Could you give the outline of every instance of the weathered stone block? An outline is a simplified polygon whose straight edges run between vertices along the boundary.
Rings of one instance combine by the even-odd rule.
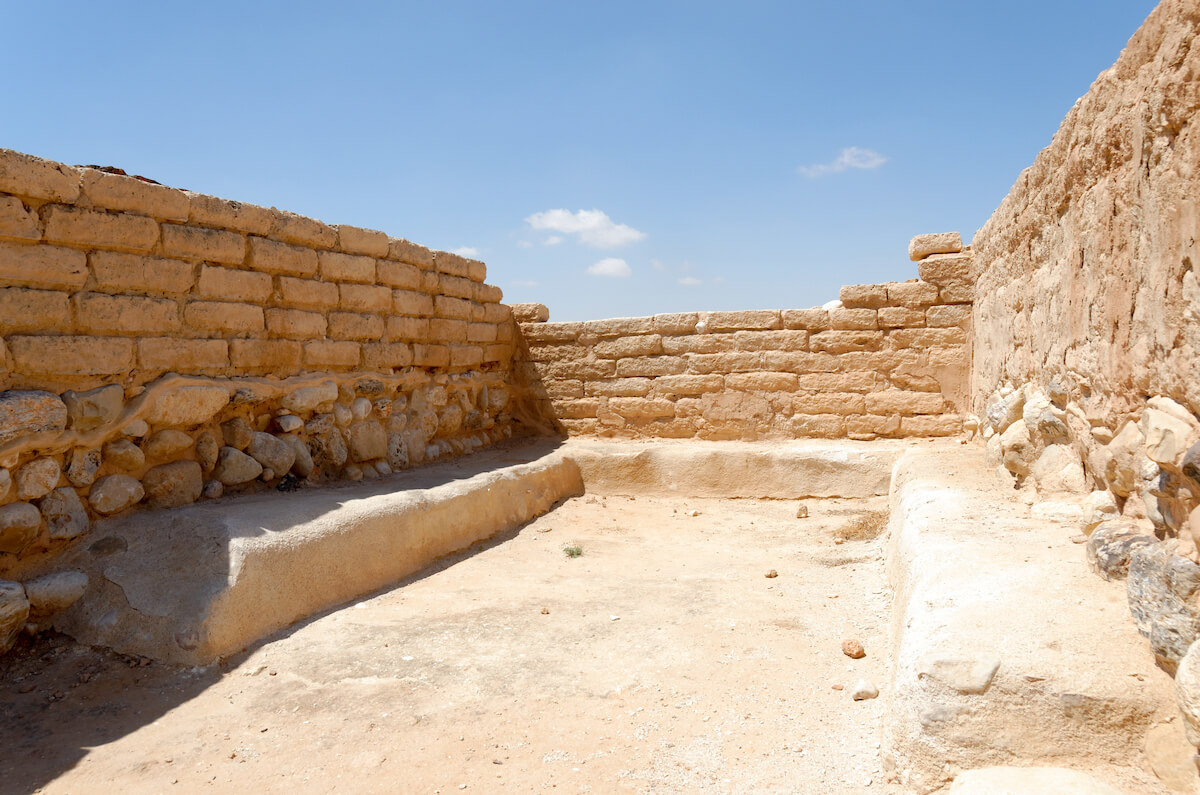
[[[720,312],[707,313],[705,319],[709,332],[762,329],[782,329],[783,325],[780,312],[776,310],[752,310],[748,311]]]
[[[700,375],[713,374],[724,374],[742,372],[749,372],[763,369],[764,354],[753,352],[731,352],[714,354],[696,354],[688,356],[686,360],[687,372]],[[632,362],[637,360],[622,360]]]
[[[971,254],[933,254],[922,260],[918,266],[919,280],[935,284],[940,287],[970,285],[971,281],[972,258]]]
[[[324,251],[319,254],[319,267],[320,273],[324,278],[338,281],[374,284],[376,280],[376,260],[369,257],[351,255],[333,252]]]
[[[724,378],[727,389],[750,391],[795,391],[798,381],[797,376],[791,373],[775,372],[750,372],[746,373],[731,373]]]
[[[433,340],[444,343],[465,342],[467,338],[467,331],[468,323],[464,320],[455,320],[440,318],[434,318],[429,321],[430,335]]]
[[[304,360],[307,367],[312,368],[351,368],[359,366],[362,357],[363,346],[360,342],[346,341],[312,340],[304,344]]]
[[[63,292],[8,287],[0,289],[0,333],[7,334],[26,332],[71,331],[71,315],[69,309],[69,293]]]
[[[877,315],[875,309],[836,309],[829,312],[831,328],[837,330],[874,330],[878,328]]]
[[[431,368],[448,366],[450,359],[449,347],[442,345],[418,344],[413,344],[413,362],[414,366]]]
[[[652,356],[648,357],[638,357],[616,360],[616,374],[620,377],[631,377],[644,376],[651,377],[680,374],[686,371],[688,366],[688,361],[682,357],[660,356]]]
[[[262,474],[263,468],[254,458],[232,447],[226,446],[220,449],[217,462],[212,473],[213,478],[226,486],[238,485],[252,481]]]
[[[294,277],[311,277],[316,274],[318,267],[318,253],[310,249],[259,237],[251,236],[249,242],[248,265],[257,271]]]
[[[389,238],[389,258],[409,263],[427,269],[434,268],[434,251],[401,238]]]
[[[143,453],[148,460],[157,461],[172,460],[191,451],[194,446],[193,440],[187,433],[174,429],[161,429],[143,441],[142,446]]]
[[[648,378],[618,378],[587,382],[585,389],[587,396],[622,397],[633,397],[649,395],[654,380]]]
[[[113,291],[142,293],[187,293],[192,287],[195,279],[193,266],[187,262],[114,252],[95,251],[89,255],[90,266],[95,279],[96,289]]]
[[[498,329],[496,324],[488,323],[469,323],[467,333],[467,342],[484,343],[496,342],[498,334]]]
[[[962,432],[962,418],[956,414],[944,414],[940,415],[906,416],[901,418],[901,426],[899,435],[909,437],[936,437],[953,436]]]
[[[482,364],[484,354],[482,347],[471,345],[450,345],[450,366],[455,367],[467,367],[476,366]]]
[[[974,298],[974,286],[969,284],[962,285],[947,285],[940,288],[938,303],[945,304],[968,304],[973,302]]]
[[[86,255],[81,252],[54,246],[22,244],[0,241],[0,284],[57,289],[78,289],[87,281]]]
[[[940,393],[910,392],[895,390],[886,390],[866,394],[866,413],[885,415],[896,414],[904,415],[923,414],[940,414],[944,406],[944,400]]]
[[[861,284],[859,285],[849,285],[841,287],[839,297],[845,309],[875,309],[886,305],[888,299],[887,286],[883,284]]]
[[[791,418],[793,432],[797,437],[806,438],[840,438],[845,435],[846,425],[846,417],[834,414],[798,414]]]
[[[931,306],[926,312],[926,325],[930,327],[955,327],[963,325],[970,318],[971,310],[970,305],[953,305]]]
[[[482,345],[483,363],[500,363],[506,365],[513,357],[513,349],[511,345],[502,343]]]
[[[660,377],[653,382],[654,389],[658,394],[695,395],[723,391],[725,387],[725,377],[719,374],[699,375],[680,374]]]
[[[826,393],[798,394],[793,401],[793,411],[797,414],[832,414],[845,415],[864,414],[866,410],[866,399],[864,395],[859,393],[845,393],[830,392]]]
[[[934,254],[953,253],[962,251],[963,246],[959,232],[947,233],[925,234],[914,236],[910,241],[908,249],[910,260],[917,261]]]
[[[698,353],[705,354],[731,352],[737,348],[737,337],[733,334],[705,334],[703,335],[690,335],[675,337],[663,337],[661,341],[663,353],[670,355],[678,355],[688,353]],[[749,335],[755,332],[741,332]]]
[[[827,330],[831,328],[828,310],[819,308],[803,309],[783,310],[780,315],[786,329],[803,329],[812,332],[818,332]]]
[[[553,405],[555,416],[560,419],[584,419],[597,417],[598,398],[584,398],[571,400],[555,399]]]
[[[470,272],[470,259],[449,252],[439,251],[434,253],[435,263],[435,267],[438,272],[466,278]]]
[[[812,335],[809,340],[809,348],[814,352],[823,352],[837,354],[859,351],[877,351],[882,348],[884,336],[881,331],[853,331],[831,330],[817,333]]]
[[[626,419],[640,419],[673,417],[675,413],[674,401],[664,399],[650,399],[634,397],[616,397],[608,399],[608,409]]]
[[[640,356],[651,356],[663,353],[662,337],[657,334],[617,338],[598,341],[594,347],[596,356],[610,359]]]
[[[238,339],[230,342],[230,358],[232,367],[261,370],[269,370],[276,374],[291,374],[300,370],[303,357],[303,348],[300,342],[281,340],[256,340]]]
[[[267,331],[274,336],[299,339],[308,339],[324,337],[327,329],[326,318],[320,313],[291,309],[268,309],[264,311]]]
[[[875,372],[866,372],[817,372],[803,373],[798,376],[798,389],[816,392],[844,393],[851,392],[868,392],[873,391],[880,378]]]
[[[500,302],[503,298],[503,290],[497,286],[487,284],[477,283],[476,286],[474,300],[484,303],[494,304]]]
[[[878,323],[881,328],[919,328],[926,326],[926,312],[919,309],[913,309],[905,307],[884,307],[878,310]]]
[[[953,345],[960,345],[966,342],[966,333],[961,327],[947,328],[899,329],[890,333],[890,342],[897,347],[907,349],[943,347]]]
[[[97,332],[105,334],[127,334],[166,333],[178,331],[181,326],[179,307],[176,301],[167,299],[94,293],[80,293],[72,298],[74,320],[78,330],[84,332]]]
[[[733,349],[745,351],[775,350],[780,351],[807,351],[807,345],[809,333],[803,330],[775,330],[773,331],[740,331],[728,334],[704,335],[701,339],[727,340],[732,337]]]
[[[274,217],[269,209],[255,205],[223,199],[217,197],[189,192],[189,220],[195,224],[234,230],[251,234],[266,235],[270,230]]]
[[[265,329],[264,311],[259,307],[243,303],[233,303],[194,301],[187,304],[184,310],[184,321],[187,326],[200,332],[222,334],[228,336],[259,333]]]
[[[76,200],[80,192],[81,172],[76,168],[7,149],[0,149],[0,191],[40,199],[69,202]]]
[[[279,281],[281,301],[291,307],[305,309],[327,310],[337,307],[339,300],[338,285],[313,280],[288,277],[280,277]]]
[[[398,340],[417,341],[423,342],[430,341],[429,321],[425,318],[396,316],[389,316],[386,322],[388,338],[394,341]]]
[[[386,330],[383,319],[379,315],[347,312],[331,312],[328,319],[329,335],[333,339],[367,341],[382,339]]]
[[[17,499],[22,500],[30,500],[39,499],[43,497],[56,487],[61,477],[61,471],[59,463],[55,459],[48,457],[39,457],[20,467],[13,475],[13,482]]]
[[[279,477],[290,471],[295,459],[295,452],[289,444],[268,433],[260,432],[252,432],[250,441],[245,451],[258,462],[265,469],[269,469]]]
[[[44,239],[52,243],[60,243],[89,248],[93,247],[136,252],[148,252],[157,244],[159,236],[159,225],[149,217],[101,212],[57,205],[53,205],[45,210],[45,226]]]
[[[434,302],[432,297],[427,294],[402,290],[394,290],[392,294],[392,310],[395,314],[422,317],[427,317],[434,314]]]
[[[208,421],[229,402],[229,393],[224,387],[213,385],[187,385],[170,390],[159,395],[146,418],[148,422],[158,425],[164,425],[180,427],[191,427]]]
[[[271,276],[263,273],[213,266],[202,266],[195,295],[206,298],[253,303],[264,303],[273,296],[273,286]]]
[[[939,291],[937,286],[929,283],[914,280],[906,282],[891,283],[887,284],[888,292],[888,304],[895,306],[901,306],[911,308],[924,308],[938,302]]]
[[[438,282],[438,292],[446,296],[471,300],[475,299],[477,285],[468,278],[445,275],[440,275]]]
[[[899,433],[901,419],[897,416],[885,416],[866,414],[857,414],[846,417],[846,428],[847,434],[873,434],[879,436],[894,436]]]
[[[488,304],[483,307],[484,312],[483,316],[480,320],[491,323],[504,324],[510,323],[512,320],[511,308],[505,305],[497,304]]]
[[[371,369],[384,369],[401,368],[409,366],[413,363],[413,350],[411,344],[396,342],[372,343],[363,346],[363,359],[365,366]]]
[[[146,182],[135,177],[121,175],[85,168],[82,172],[82,189],[84,196],[94,207],[118,211],[126,211],[170,221],[187,221],[190,205],[189,197],[182,191],[161,185]]]
[[[337,235],[334,229],[318,220],[292,213],[271,208],[272,222],[270,236],[289,243],[321,249],[329,249],[336,245]]]
[[[127,339],[82,336],[20,336],[9,337],[6,341],[18,370],[31,374],[60,375],[117,375],[127,373],[134,365],[134,340]]]
[[[338,247],[343,253],[364,255],[375,257],[386,257],[389,252],[389,241],[387,235],[380,231],[345,225],[337,225],[333,227],[337,231]]]
[[[434,298],[434,312],[437,317],[450,319],[469,320],[471,316],[472,303],[466,300],[439,295]]]
[[[12,196],[6,196],[0,195],[0,238],[8,238],[27,241],[37,241],[41,235],[39,221],[36,213],[26,207],[19,198]]]
[[[380,260],[377,264],[377,278],[380,283],[396,288],[411,290],[419,289],[422,282],[422,272],[416,265],[388,260]]]

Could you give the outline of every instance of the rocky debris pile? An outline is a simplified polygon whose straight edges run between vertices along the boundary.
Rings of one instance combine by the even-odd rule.
[[[78,600],[87,589],[88,576],[81,571],[62,571],[34,578],[22,583],[0,579],[0,655],[11,649],[23,629],[35,635],[46,621]]]

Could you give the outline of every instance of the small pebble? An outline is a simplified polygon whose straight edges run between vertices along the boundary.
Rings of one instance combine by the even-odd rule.
[[[831,686],[831,690],[832,689],[836,691],[840,691],[844,689],[844,686],[841,684],[835,684]]]
[[[776,570],[773,569],[769,571],[764,575],[767,578],[776,578],[778,575]]]
[[[800,504],[797,509],[796,518],[807,518],[809,514],[808,507],[804,504]]]
[[[551,612],[546,608],[544,606],[541,610],[541,614],[543,615],[547,615]]]
[[[851,693],[852,698],[856,701],[874,699],[879,695],[878,688],[872,683],[864,679],[857,682]]]
[[[853,659],[859,659],[865,656],[865,651],[861,643],[855,639],[845,639],[840,646],[845,655]]]

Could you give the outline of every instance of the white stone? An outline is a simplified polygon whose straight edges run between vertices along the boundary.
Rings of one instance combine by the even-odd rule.
[[[1059,444],[1051,444],[1046,447],[1030,469],[1030,473],[1036,484],[1040,494],[1081,493],[1086,490],[1086,478],[1081,459],[1074,449],[1067,445]],[[1082,520],[1082,512],[1078,518]]]
[[[36,538],[41,526],[42,517],[37,508],[30,503],[18,502],[0,507],[0,552],[18,554]]]
[[[0,655],[11,649],[28,618],[30,606],[23,587],[20,583],[0,579]]]
[[[957,231],[948,233],[935,233],[918,235],[911,238],[908,248],[908,253],[911,261],[918,261],[934,254],[951,254],[961,252],[963,248],[961,237]]]
[[[38,618],[44,618],[59,612],[75,603],[86,591],[89,579],[85,572],[74,570],[68,570],[40,576],[23,583],[30,606],[30,614]]]
[[[246,451],[266,469],[271,469],[278,475],[282,475],[290,471],[294,463],[296,454],[291,445],[268,433],[254,432]]]
[[[256,479],[262,472],[262,467],[260,463],[250,456],[232,447],[226,446],[220,449],[217,462],[212,473],[214,478],[226,486],[238,485]]]
[[[149,424],[143,419],[138,419],[129,423],[122,428],[122,434],[133,438],[140,438],[145,436],[149,431]]]
[[[332,381],[326,381],[314,386],[298,388],[282,399],[281,405],[292,412],[301,413],[312,411],[322,404],[335,401],[339,395],[336,383]]]
[[[352,414],[355,419],[365,419],[371,412],[373,407],[371,401],[364,397],[358,397],[352,402],[351,407]]]
[[[873,699],[879,696],[879,689],[871,682],[861,678],[853,687],[850,692],[851,697],[856,701]]]
[[[1120,514],[1115,499],[1111,493],[1105,490],[1098,490],[1090,493],[1084,502],[1084,526],[1085,532],[1090,534],[1102,521],[1119,518]]]
[[[132,471],[142,468],[145,464],[145,456],[141,449],[127,439],[118,439],[106,443],[103,448],[103,461],[110,466],[121,470]]]
[[[42,457],[33,460],[18,469],[15,476],[17,498],[21,500],[39,499],[49,493],[57,484],[61,476],[61,470],[58,463],[54,458]]]
[[[1024,421],[1019,419],[1007,427],[1000,436],[1000,444],[1003,464],[1007,469],[1015,474],[1023,476],[1030,472],[1036,451]]]
[[[47,524],[51,540],[62,540],[74,538],[86,533],[90,528],[90,519],[83,504],[74,488],[64,487],[52,490],[41,502],[40,511]]]
[[[143,486],[137,479],[122,473],[99,478],[90,491],[89,502],[97,512],[106,515],[117,513],[138,503],[146,495]]]
[[[1160,464],[1174,465],[1177,459],[1181,459],[1192,442],[1195,431],[1195,427],[1172,413],[1155,408],[1148,408],[1143,412],[1139,427],[1145,438],[1144,449],[1147,456],[1153,461]]]
[[[311,453],[303,440],[296,435],[286,435],[277,437],[292,449],[294,455],[294,459],[291,470],[301,477],[308,477],[314,471],[314,464]]]
[[[343,404],[339,403],[334,405],[333,413],[336,425],[340,427],[345,427],[349,425],[353,418],[353,413],[351,409]]]
[[[152,424],[171,426],[194,426],[208,421],[230,401],[227,387],[210,385],[188,385],[174,388],[159,395],[146,419]]]
[[[285,433],[294,433],[303,427],[304,423],[300,418],[294,415],[289,414],[280,416],[276,418],[276,423],[280,430]]]
[[[839,299],[834,299],[822,305],[820,308],[826,311],[831,311],[845,308],[843,302]]]

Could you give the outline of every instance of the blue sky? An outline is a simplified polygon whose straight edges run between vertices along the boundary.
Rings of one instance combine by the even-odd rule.
[[[114,165],[164,183],[386,231],[436,248],[477,253],[509,300],[546,302],[557,321],[675,311],[807,307],[835,298],[840,284],[915,278],[905,247],[917,232],[958,230],[967,238],[984,222],[1098,73],[1109,66],[1155,4],[1149,0],[1012,0],[1008,2],[686,2],[172,3],[33,3],[4,0],[0,42],[6,67],[0,145],[70,163]]]

